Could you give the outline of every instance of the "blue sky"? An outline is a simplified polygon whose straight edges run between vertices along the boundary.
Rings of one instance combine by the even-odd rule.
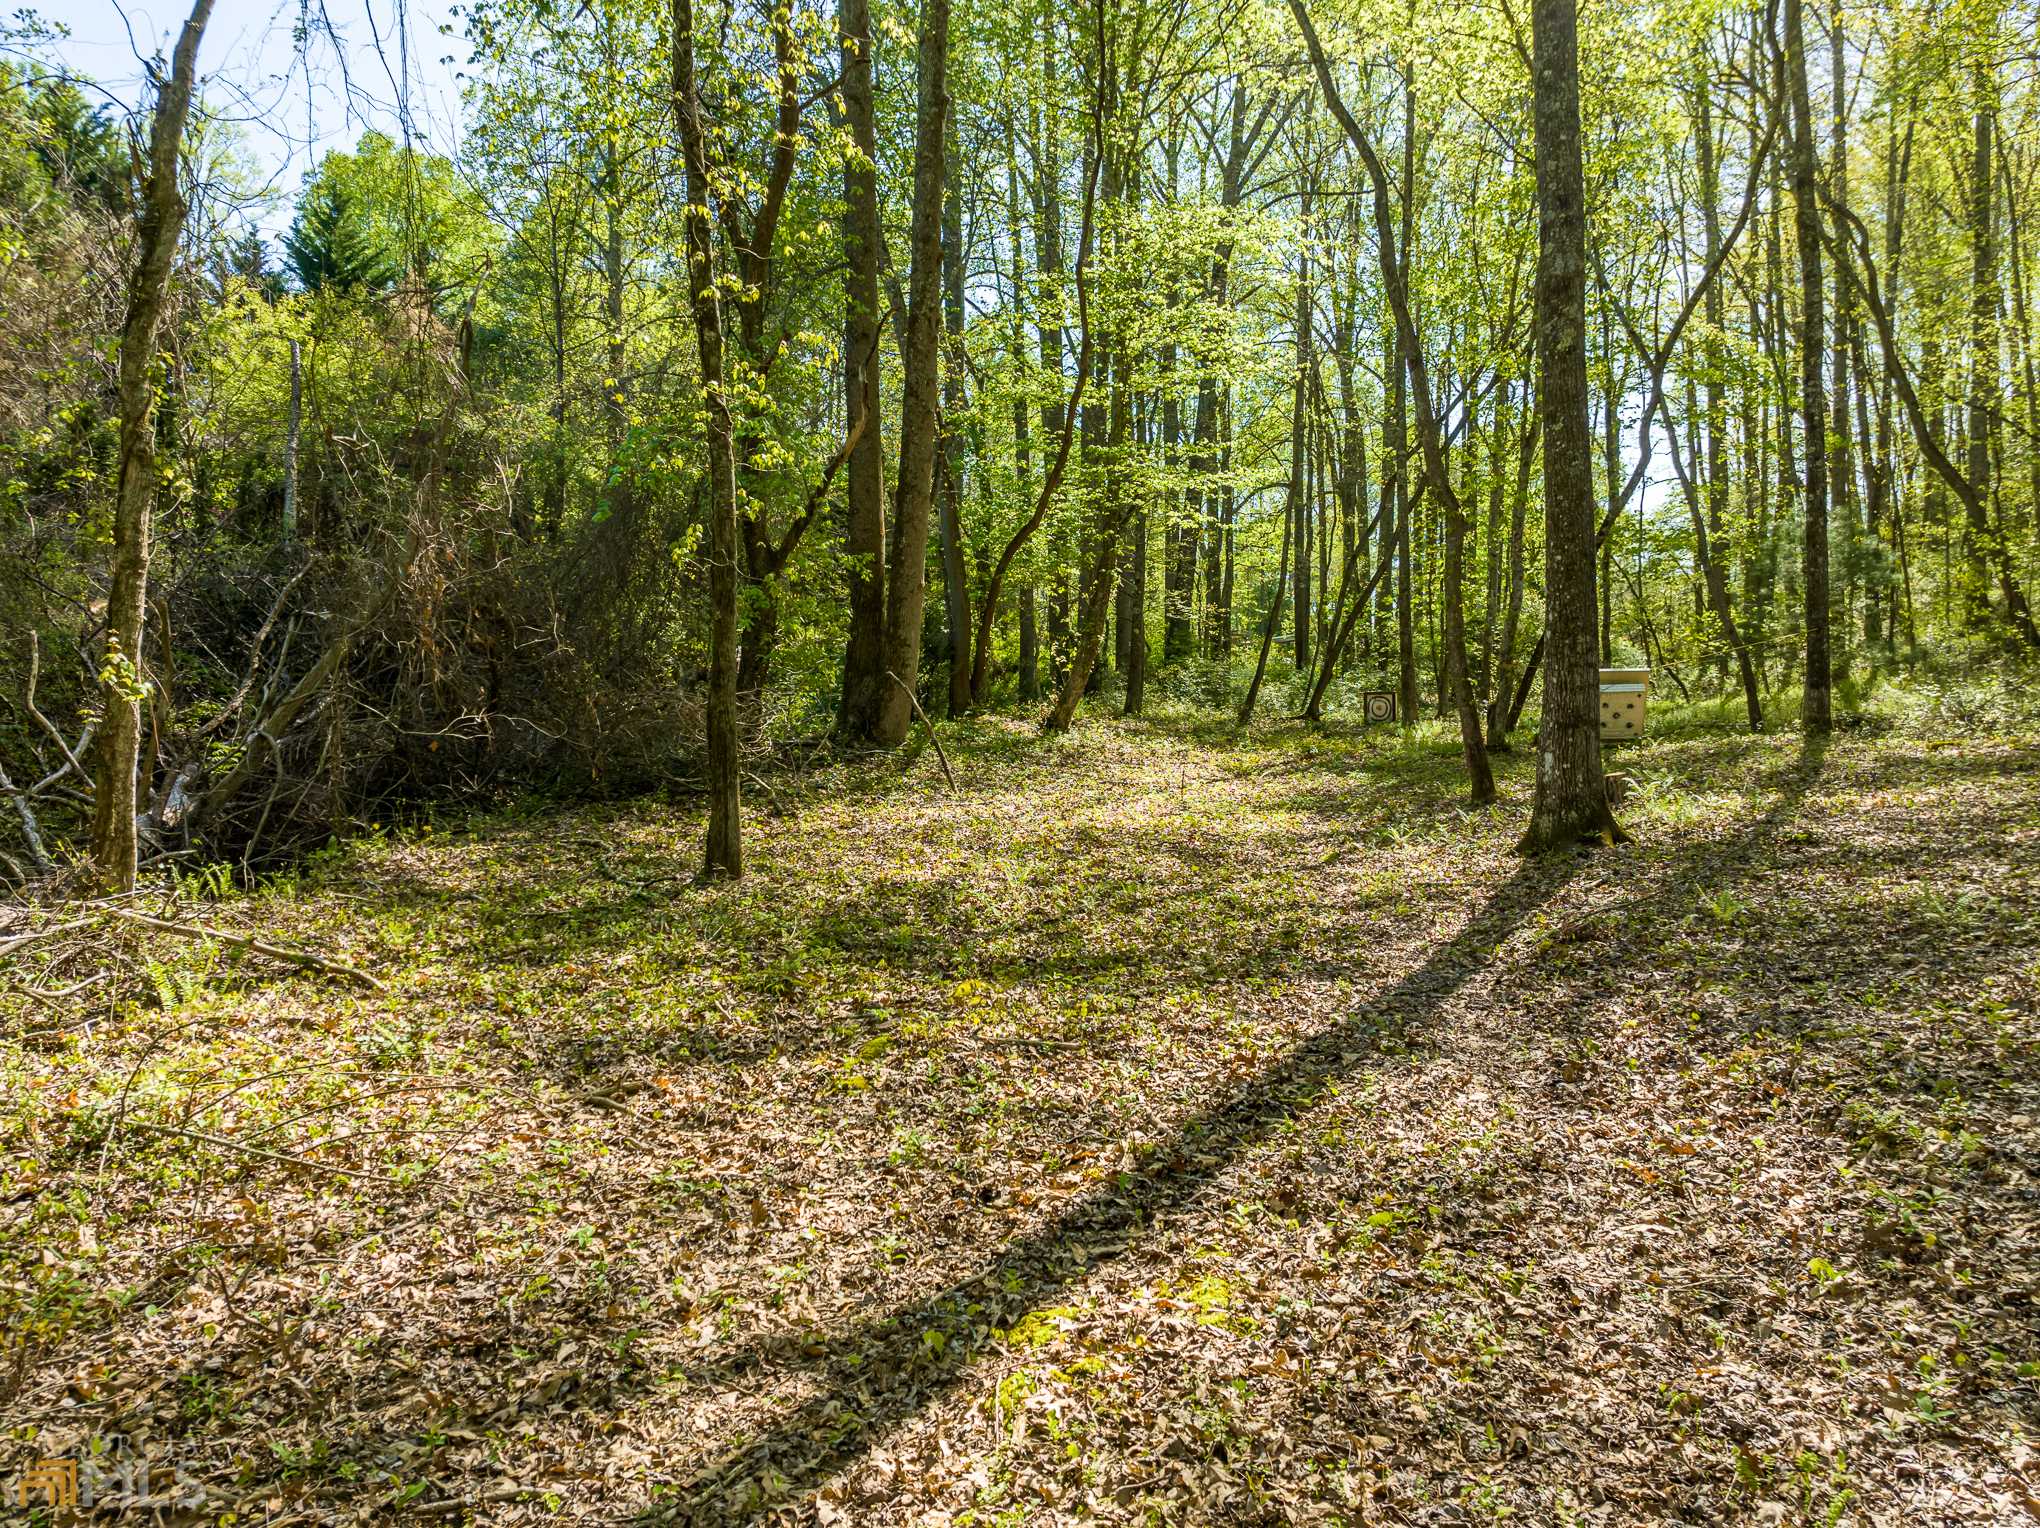
[[[200,54],[205,98],[217,113],[236,122],[246,151],[281,198],[279,207],[261,221],[271,233],[288,224],[288,206],[310,165],[326,150],[349,147],[369,126],[400,135],[399,101],[407,102],[413,136],[421,145],[448,152],[457,142],[460,82],[454,75],[466,55],[450,0],[217,0]],[[188,12],[188,0],[46,0],[37,12],[46,23],[60,23],[70,34],[54,46],[55,61],[94,81],[123,106],[132,107],[141,96],[143,56],[169,52]],[[339,46],[320,32],[304,57],[293,37],[307,5],[311,17],[329,20]],[[440,35],[445,24],[453,24],[455,36]]]

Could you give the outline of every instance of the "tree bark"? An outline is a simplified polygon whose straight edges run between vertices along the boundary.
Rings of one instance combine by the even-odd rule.
[[[1805,668],[1801,721],[1808,732],[1825,732],[1831,725],[1831,668],[1829,618],[1827,413],[1824,355],[1826,329],[1817,174],[1801,0],[1784,0],[1784,70],[1792,118],[1792,180],[1801,287],[1800,339],[1801,427],[1804,441],[1802,579]]]
[[[959,157],[954,113],[949,114],[942,228],[944,307],[944,324],[951,355],[944,372],[941,454],[942,486],[940,530],[949,667],[948,706],[951,717],[967,713],[972,707],[972,627],[962,525],[964,437],[957,424],[964,411],[963,377],[964,281],[962,238],[962,202],[958,183]]]
[[[1530,480],[1541,438],[1542,422],[1532,399],[1526,399],[1526,424],[1517,457],[1517,469],[1512,495],[1508,544],[1507,591],[1495,685],[1489,711],[1487,746],[1491,752],[1509,751],[1508,735],[1515,723],[1521,703],[1511,704],[1515,681],[1515,652],[1519,631],[1526,583],[1525,542]]]
[[[1295,525],[1290,539],[1294,558],[1294,666],[1299,673],[1308,671],[1312,649],[1311,532],[1311,507],[1307,486],[1310,431],[1308,415],[1309,389],[1315,362],[1312,347],[1312,308],[1308,244],[1312,189],[1307,178],[1302,185],[1300,223],[1304,238],[1298,266],[1294,306],[1295,369],[1291,413],[1291,459],[1286,508]]]
[[[737,694],[737,601],[739,553],[736,502],[734,426],[726,388],[721,302],[715,265],[710,156],[696,78],[693,0],[672,0],[674,108],[682,144],[686,187],[685,256],[707,422],[708,559],[711,630],[706,725],[706,775],[710,791],[702,878],[736,878],[742,875]]]
[[[924,0],[919,29],[917,116],[906,351],[902,358],[905,375],[893,524],[887,564],[887,603],[884,643],[885,667],[910,685],[918,683],[926,586],[926,565],[938,441],[939,345],[942,321],[942,224],[948,109],[947,73],[950,15],[950,0]],[[883,690],[874,742],[890,747],[903,742],[912,719],[912,698],[897,684]]]
[[[101,670],[104,717],[99,735],[90,840],[93,875],[102,892],[133,890],[138,874],[137,812],[141,705],[149,690],[142,656],[157,482],[155,374],[158,336],[167,301],[170,274],[186,213],[178,185],[181,148],[195,86],[197,52],[214,0],[196,0],[174,49],[169,79],[160,81],[141,189],[135,258],[119,346],[119,460],[107,612],[108,630]]]
[[[293,338],[289,343],[289,395],[285,447],[283,498],[280,529],[282,540],[287,543],[295,540],[298,532],[298,471],[302,410],[302,355],[300,342]]]
[[[1705,392],[1706,470],[1705,520],[1688,484],[1687,493],[1706,598],[1715,614],[1744,693],[1749,729],[1754,733],[1763,730],[1761,699],[1752,662],[1734,618],[1726,571],[1728,556],[1722,540],[1729,486],[1726,457],[1726,418],[1719,347],[1725,321],[1724,299],[1718,282],[1709,284],[1705,300],[1708,325]],[[1720,254],[1719,176],[1711,105],[1710,61],[1703,53],[1699,59],[1697,131],[1706,259],[1711,266]]]
[[[1857,521],[1858,497],[1856,489],[1851,413],[1852,399],[1851,342],[1855,319],[1845,284],[1837,283],[1832,324],[1833,388],[1830,411],[1830,456],[1828,474],[1834,519],[1839,527],[1840,548],[1839,567],[1830,577],[1830,640],[1838,649],[1839,658],[1831,661],[1845,676],[1849,668],[1852,596],[1861,559]],[[1841,0],[1831,0],[1829,15],[1831,55],[1831,148],[1835,194],[1846,203],[1848,195],[1848,102],[1845,18]]]
[[[1340,98],[1328,61],[1301,0],[1291,0],[1291,8],[1302,32],[1328,105],[1364,162],[1371,182],[1378,254],[1384,290],[1394,318],[1403,371],[1407,373],[1429,489],[1442,507],[1446,523],[1444,613],[1447,680],[1459,722],[1471,804],[1479,807],[1495,799],[1495,789],[1479,718],[1472,699],[1464,637],[1463,593],[1459,581],[1466,520],[1445,459],[1442,430],[1436,416],[1428,369],[1411,312],[1407,281],[1413,202],[1413,95],[1405,78],[1404,228],[1400,248],[1389,216],[1387,179],[1368,135]]]
[[[1393,492],[1393,524],[1391,532],[1395,557],[1394,614],[1397,643],[1398,716],[1404,726],[1414,725],[1418,705],[1414,637],[1411,516],[1406,411],[1406,377],[1399,359],[1398,343],[1391,323],[1385,339],[1384,373],[1388,379],[1383,448],[1385,467]]]
[[[881,703],[889,686],[884,660],[886,537],[878,343],[881,320],[879,305],[880,226],[877,188],[870,0],[839,0],[839,24],[842,30],[841,83],[845,120],[856,153],[846,156],[844,176],[845,315],[844,374],[847,426],[865,425],[847,462],[845,549],[848,579],[848,631],[838,723],[838,734],[847,741],[873,742],[878,734]]]
[[[1585,354],[1585,211],[1581,152],[1576,18],[1572,0],[1533,0],[1533,87],[1540,243],[1537,283],[1536,338],[1539,362],[1538,407],[1543,427],[1546,503],[1547,659],[1533,813],[1521,846],[1531,853],[1564,847],[1593,836],[1623,837],[1606,801],[1599,744],[1598,652],[1594,617],[1595,520]]]

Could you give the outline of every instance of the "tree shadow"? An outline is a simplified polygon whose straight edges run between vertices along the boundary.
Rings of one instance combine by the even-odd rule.
[[[1085,1277],[1123,1257],[1155,1221],[1190,1205],[1232,1164],[1381,1050],[1381,1041],[1433,1017],[1491,962],[1508,936],[1580,874],[1589,860],[1574,853],[1525,862],[1421,965],[1372,998],[1365,1008],[1296,1044],[1237,1089],[1195,1114],[1144,1161],[1085,1195],[962,1280],[797,1352],[775,1343],[733,1356],[699,1379],[726,1383],[776,1362],[820,1372],[801,1399],[768,1425],[661,1492],[652,1520],[700,1524],[750,1520],[824,1484],[958,1385],[999,1328],[1011,1328]],[[1823,770],[1827,742],[1815,736],[1778,775],[1778,800],[1715,864],[1746,867],[1794,813]]]

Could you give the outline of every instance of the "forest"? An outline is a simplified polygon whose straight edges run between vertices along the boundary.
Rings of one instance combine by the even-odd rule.
[[[917,1524],[2009,1523],[2040,1517],[2040,624],[2040,12],[2025,0],[900,0],[177,0],[174,16],[115,10],[138,75],[94,78],[60,15],[0,20],[0,1496],[23,1521]],[[219,45],[254,28],[288,40],[280,72]]]

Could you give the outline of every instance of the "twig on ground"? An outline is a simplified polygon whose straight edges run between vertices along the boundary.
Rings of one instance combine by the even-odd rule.
[[[97,910],[156,930],[192,939],[210,939],[274,958],[351,978],[378,992],[387,992],[386,986],[374,976],[353,966],[313,952],[276,945],[250,936],[157,918],[127,909],[95,903]]]
[[[89,926],[89,920],[74,920],[15,936],[0,943],[0,959],[32,944]]]
[[[398,1182],[390,1175],[318,1162],[309,1158],[246,1145],[228,1138],[205,1132],[147,1121],[128,1121],[128,1128],[183,1138],[254,1157],[349,1178],[388,1183]]]
[[[914,712],[935,749],[946,781],[952,794],[958,794],[958,787],[945,751],[937,733],[922,707],[913,688],[892,671],[888,670],[888,674],[906,693]]]
[[[1009,1046],[1061,1051],[1075,1051],[1083,1048],[1079,1042],[1042,1037],[1026,1036],[979,1036],[980,1043],[990,1046]]]
[[[55,1001],[70,997],[104,980],[109,973],[103,969],[69,986],[52,990],[38,988],[25,983],[19,984],[12,989],[39,1001]]]

